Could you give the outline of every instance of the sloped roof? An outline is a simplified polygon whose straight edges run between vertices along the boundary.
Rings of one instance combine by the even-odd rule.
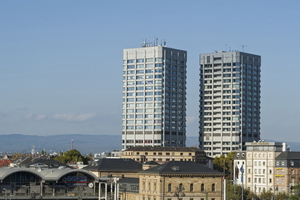
[[[74,168],[70,166],[60,162],[56,160],[51,158],[47,159],[43,158],[37,158],[32,161],[26,164],[26,167],[30,167],[29,166],[37,163],[41,163],[46,165],[50,168],[57,168],[61,166],[63,166],[69,168]]]
[[[131,159],[125,159],[107,158],[104,158],[100,159],[98,160],[100,161],[94,162],[83,169],[91,171],[135,171],[137,172],[142,170],[142,164]]]
[[[149,162],[145,162],[144,164],[153,165],[158,165],[160,164],[154,161],[147,161]]]
[[[118,183],[134,183],[138,184],[139,182],[139,178],[136,178],[127,177],[119,179]]]
[[[294,152],[290,151],[292,152],[283,152],[278,155],[275,159],[278,160],[292,160],[290,159],[295,160],[300,160],[300,152]]]
[[[8,160],[0,160],[0,167],[8,167],[12,161]]]
[[[224,174],[215,170],[209,168],[201,164],[190,161],[171,161],[140,172],[138,173],[145,173],[165,175],[176,175],[174,174],[182,175],[187,174],[204,175],[208,175],[223,176]]]
[[[151,147],[146,146],[142,147],[132,147],[128,149],[124,150],[127,151],[168,151],[185,152],[204,152],[204,151],[198,148],[194,147]]]

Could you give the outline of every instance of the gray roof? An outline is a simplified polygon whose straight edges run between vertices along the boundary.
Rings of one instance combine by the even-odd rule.
[[[46,165],[50,168],[57,168],[61,166],[63,166],[69,168],[74,168],[70,166],[60,162],[54,159],[50,158],[45,159],[43,158],[37,158],[32,161],[26,164],[26,167],[30,167],[29,166],[37,163],[41,163]]]
[[[142,170],[142,164],[131,159],[125,159],[107,158],[101,158],[103,159],[99,159],[99,161],[93,163],[82,169],[92,171],[133,171],[137,172]]]
[[[204,151],[198,148],[194,147],[150,147],[147,146],[143,147],[132,147],[128,149],[124,150],[127,151],[168,151],[185,152],[204,152]]]
[[[300,152],[283,152],[279,154],[275,159],[278,160],[292,160],[290,159],[295,160],[300,160]]]
[[[147,161],[149,162],[144,162],[144,164],[153,165],[158,165],[160,164],[154,161]]]
[[[60,169],[42,169],[42,170],[30,168],[18,168],[2,167],[4,168],[0,168],[0,180],[2,180],[6,178],[8,176],[14,173],[23,172],[31,173],[34,174],[39,177],[43,180],[48,181],[54,181],[58,180],[64,176],[70,173],[78,172],[86,174],[92,177],[96,180],[99,180],[99,178],[92,173],[88,171],[80,169],[72,169],[68,168]]]
[[[244,151],[235,151],[234,158],[232,159],[237,160],[246,160],[246,152]]]
[[[134,183],[138,184],[139,182],[139,178],[134,178],[127,177],[119,179],[118,183]]]
[[[182,175],[186,174],[203,175],[207,175],[222,176],[226,174],[224,174],[215,170],[209,168],[201,164],[190,161],[171,161],[161,165],[139,172],[140,173],[160,174],[161,175]]]

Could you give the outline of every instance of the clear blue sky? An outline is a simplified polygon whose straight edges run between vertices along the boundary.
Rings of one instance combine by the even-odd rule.
[[[169,47],[187,50],[188,54],[187,93],[187,136],[198,136],[199,86],[199,54],[222,50],[242,50],[242,44],[245,52],[262,55],[261,90],[261,138],[300,142],[299,132],[300,112],[299,99],[300,73],[299,60],[300,44],[299,40],[300,32],[300,1],[155,1],[54,1],[8,1],[2,0],[0,6],[0,134],[20,134],[43,135],[66,134],[108,134],[117,135],[121,133],[122,63],[122,49],[127,48],[140,47],[143,38],[153,41],[155,37],[166,40]]]

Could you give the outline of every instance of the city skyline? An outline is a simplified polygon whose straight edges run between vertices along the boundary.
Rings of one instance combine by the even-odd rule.
[[[261,84],[261,134],[263,139],[273,139],[297,142],[299,114],[300,109],[297,101],[299,97],[298,86],[300,82],[297,76],[299,72],[297,54],[299,47],[298,37],[300,30],[295,24],[299,16],[297,9],[300,3],[296,1],[292,4],[276,1],[271,4],[259,1],[245,2],[234,1],[225,3],[221,1],[213,2],[160,2],[158,8],[149,9],[150,5],[145,2],[132,1],[128,2],[120,2],[117,6],[111,2],[99,2],[93,1],[89,4],[77,1],[25,2],[15,2],[5,1],[0,3],[0,24],[1,58],[0,62],[1,104],[0,116],[1,134],[55,135],[60,134],[108,134],[119,135],[121,127],[121,107],[122,63],[119,59],[122,55],[122,49],[137,47],[143,39],[154,42],[155,38],[166,39],[166,46],[186,50],[189,55],[187,62],[187,136],[197,136],[199,131],[199,54],[217,51],[236,50],[262,55]],[[182,15],[176,13],[180,8]],[[220,6],[214,6],[219,2]]]

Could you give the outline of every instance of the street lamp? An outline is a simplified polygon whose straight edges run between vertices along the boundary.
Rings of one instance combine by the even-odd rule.
[[[177,187],[173,196],[178,198],[179,200],[179,197],[184,197],[185,195],[183,191],[184,190],[186,189],[181,185],[183,184],[180,184],[179,187]]]

